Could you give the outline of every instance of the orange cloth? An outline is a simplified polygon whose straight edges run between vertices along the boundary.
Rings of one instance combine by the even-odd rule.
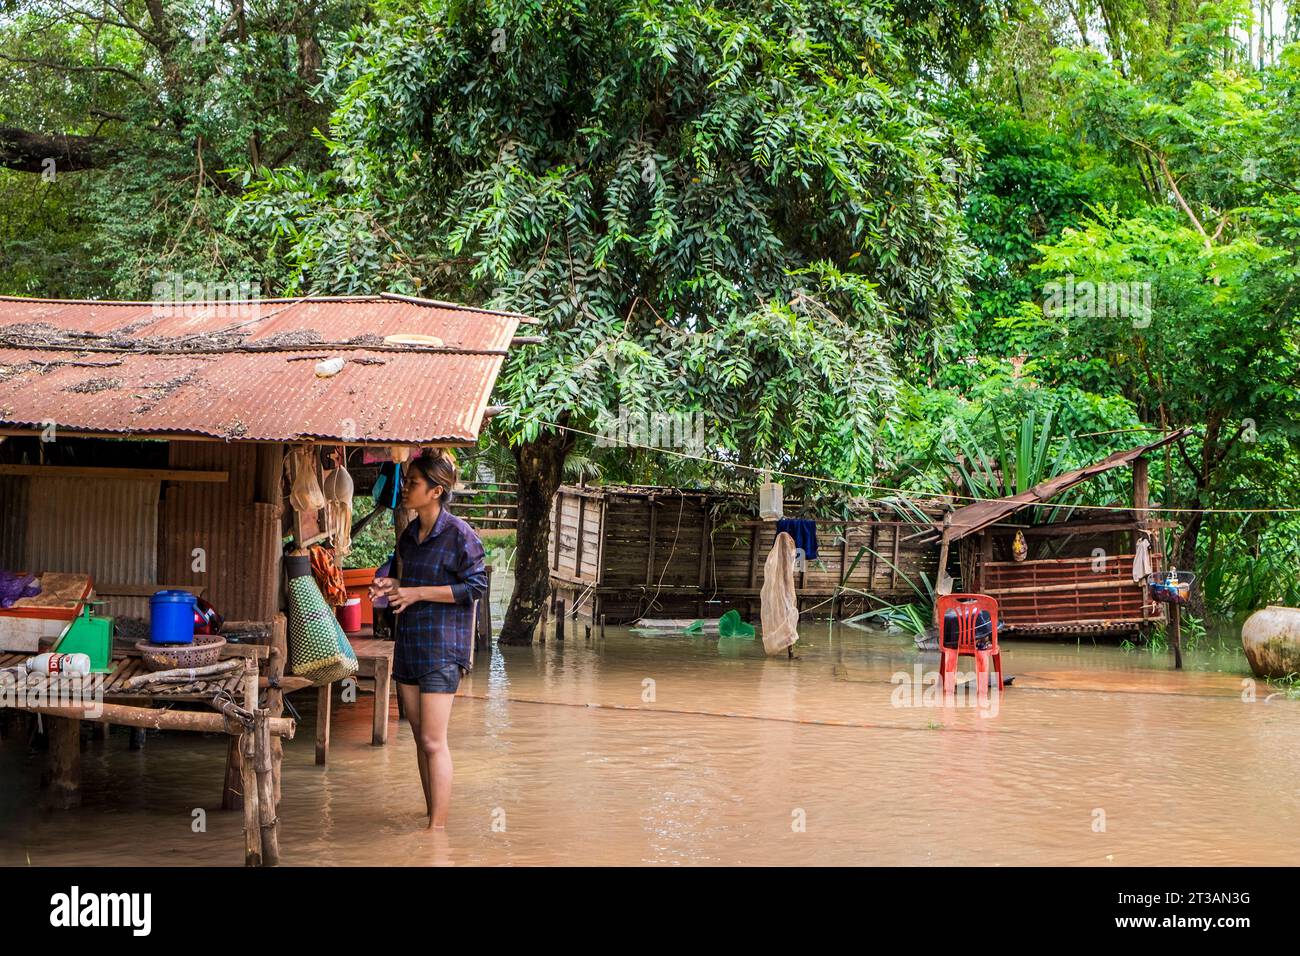
[[[335,558],[333,550],[318,545],[310,548],[311,567],[314,578],[327,604],[336,608],[346,603],[348,596],[341,571]]]

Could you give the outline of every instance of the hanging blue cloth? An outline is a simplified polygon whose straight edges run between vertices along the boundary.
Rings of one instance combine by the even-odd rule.
[[[400,464],[391,461],[381,464],[377,479],[372,490],[372,495],[376,507],[391,509],[397,508],[401,499],[401,479]]]
[[[793,540],[796,548],[803,550],[805,559],[815,561],[818,557],[817,536],[815,520],[809,519],[784,518],[777,520],[777,532],[787,532]]]

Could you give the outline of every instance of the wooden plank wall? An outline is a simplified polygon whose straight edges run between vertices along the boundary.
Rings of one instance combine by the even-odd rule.
[[[604,613],[611,624],[640,617],[717,616],[733,606],[748,616],[756,611],[763,580],[763,565],[776,539],[776,524],[744,514],[741,496],[677,493],[671,489],[637,494],[562,487],[552,511],[552,581],[600,584],[596,614]],[[869,545],[880,555],[863,554],[847,584],[891,603],[907,603],[916,597],[906,578],[934,577],[938,549],[919,542],[912,524],[864,517],[863,521],[819,523],[819,562],[811,562],[795,582],[805,608],[829,598],[863,545]],[[815,609],[814,614],[845,616],[881,603],[847,594]],[[583,519],[582,577],[574,575],[579,515]]]
[[[1143,586],[1131,580],[1133,554],[1111,555],[1103,564],[1090,557],[1059,558],[1022,562],[987,562],[984,566],[984,592],[998,598],[1002,620],[1010,627],[1031,628],[1036,625],[1102,621],[1133,621],[1151,617],[1156,613],[1146,599]]]
[[[556,496],[551,515],[551,568],[553,573],[590,582],[596,582],[600,550],[601,504],[599,499],[568,494],[561,490]]]

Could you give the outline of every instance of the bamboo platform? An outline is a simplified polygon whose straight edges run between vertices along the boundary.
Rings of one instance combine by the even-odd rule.
[[[238,699],[242,696],[243,673],[237,671],[229,675],[203,682],[211,686],[205,691],[181,690],[188,685],[180,685],[148,691],[127,687],[126,683],[133,677],[150,672],[142,659],[138,656],[113,657],[115,667],[111,673],[103,675],[103,695],[105,699],[128,699],[137,700],[156,698],[172,701],[207,701],[225,692]],[[0,669],[11,667],[21,667],[29,655],[21,653],[0,653]],[[81,689],[83,678],[61,678],[61,683],[75,692]],[[89,685],[93,687],[94,679],[102,675],[92,675]]]
[[[112,654],[113,670],[109,674],[54,679],[35,692],[29,679],[26,686],[33,699],[24,699],[11,684],[9,694],[0,695],[0,709],[38,714],[47,719],[46,803],[65,810],[81,805],[81,722],[228,735],[227,759],[222,801],[223,809],[243,809],[245,864],[250,866],[277,865],[279,858],[279,817],[282,738],[295,736],[295,721],[281,716],[283,694],[310,684],[309,679],[284,675],[286,626],[283,614],[265,627],[268,644],[227,643],[222,652],[223,661],[242,658],[244,664],[231,672],[170,687],[129,687],[131,679],[151,672],[133,644],[115,640]],[[0,667],[21,667],[28,654],[0,652]],[[186,703],[207,704],[199,709],[176,708]],[[266,662],[265,674],[259,676],[259,664]]]

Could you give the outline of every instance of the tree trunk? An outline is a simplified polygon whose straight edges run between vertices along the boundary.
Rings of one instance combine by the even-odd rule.
[[[116,150],[98,137],[65,134],[45,134],[3,125],[0,129],[0,167],[13,170],[34,173],[61,173],[100,167],[110,162]]]
[[[550,514],[553,498],[560,484],[563,463],[574,442],[571,433],[543,432],[536,440],[518,446],[514,451],[517,470],[518,493],[517,528],[517,561],[513,593],[502,626],[499,643],[515,645],[531,643],[550,587]]]

